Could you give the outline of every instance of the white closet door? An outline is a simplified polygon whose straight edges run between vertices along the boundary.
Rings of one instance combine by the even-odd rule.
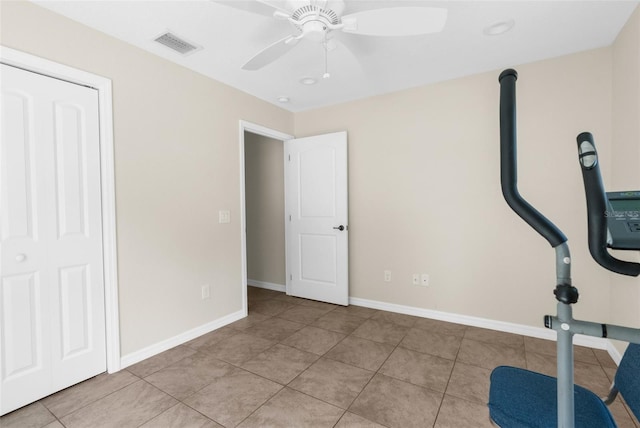
[[[1,64],[1,153],[0,157],[1,227],[1,272],[0,297],[1,415],[107,370],[106,369],[105,329],[99,146],[98,97],[96,90],[40,75]]]

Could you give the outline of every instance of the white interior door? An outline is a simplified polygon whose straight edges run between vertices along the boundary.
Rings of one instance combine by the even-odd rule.
[[[105,371],[106,365],[100,174],[98,95],[96,90],[1,64],[0,74],[1,142],[0,174],[1,212],[0,356],[1,360],[0,415]]]
[[[342,305],[348,305],[348,199],[347,176],[347,136],[346,131],[285,141],[285,189],[287,224],[286,230],[287,286],[287,294]]]

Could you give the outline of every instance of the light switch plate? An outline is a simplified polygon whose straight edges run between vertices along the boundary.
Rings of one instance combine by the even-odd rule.
[[[202,300],[209,299],[210,297],[210,286],[207,284],[201,286],[201,296]]]

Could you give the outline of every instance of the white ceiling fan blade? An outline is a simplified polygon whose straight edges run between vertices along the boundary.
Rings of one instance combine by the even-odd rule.
[[[272,17],[277,11],[289,14],[285,7],[285,2],[281,0],[211,0],[214,2],[237,9],[265,16]]]
[[[364,71],[360,56],[363,52],[360,45],[359,41],[367,38],[356,38],[349,36],[342,35],[340,32],[336,32],[330,42],[334,42],[335,46],[332,50],[328,50],[330,57],[329,61],[330,69],[334,64],[333,58],[337,55],[344,55],[342,58],[346,57],[349,63],[352,64],[359,74],[363,76]],[[361,39],[354,43],[352,39]]]
[[[277,19],[286,20],[290,19],[290,14],[278,10],[273,13],[273,17]]]
[[[285,54],[297,44],[298,40],[292,36],[287,36],[264,49],[257,54],[241,67],[244,70],[255,71],[271,63]]]
[[[337,31],[332,33],[332,37],[336,40],[354,56],[359,58],[364,57],[368,57],[375,53],[377,49],[376,40],[364,37],[354,37],[339,31]]]
[[[342,17],[343,31],[349,33],[374,36],[411,36],[435,33],[442,31],[446,22],[448,13],[447,9],[432,7],[391,7],[361,11]]]
[[[283,12],[287,14],[289,14],[289,12],[286,6],[286,1],[282,0],[254,0],[255,2],[263,4],[265,6],[272,8],[272,15],[274,11],[278,11]]]

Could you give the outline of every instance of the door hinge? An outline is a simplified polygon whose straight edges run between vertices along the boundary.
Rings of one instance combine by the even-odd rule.
[[[290,214],[289,216],[289,221],[293,220],[292,219],[292,217]]]
[[[289,163],[291,160],[291,156],[289,153],[288,158]]]
[[[290,280],[292,280],[292,274],[290,274]]]

